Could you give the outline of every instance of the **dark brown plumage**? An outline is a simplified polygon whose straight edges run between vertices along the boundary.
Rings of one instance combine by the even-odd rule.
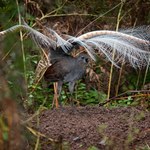
[[[58,54],[56,58],[52,58],[51,62],[52,64],[46,71],[44,75],[45,80],[48,82],[57,82],[58,84],[57,90],[58,96],[60,96],[62,88],[63,83],[69,83],[69,90],[71,94],[73,93],[75,84],[77,80],[81,79],[85,74],[86,73],[86,69],[88,62],[89,57],[88,55],[84,53],[80,53],[77,57],[74,57],[70,55],[65,54],[59,55]]]

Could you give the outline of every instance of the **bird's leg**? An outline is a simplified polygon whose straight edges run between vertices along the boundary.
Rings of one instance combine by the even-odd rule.
[[[57,91],[58,95],[57,99],[58,97],[58,102],[60,105],[61,106],[62,106],[61,101],[61,94],[63,82],[61,81],[59,81],[57,87]]]
[[[69,91],[71,95],[70,101],[72,106],[74,106],[73,98],[73,94],[75,83],[76,82],[69,82]]]
[[[56,82],[52,85],[54,85],[54,94],[52,106],[53,109],[55,104],[56,108],[58,108],[59,104],[58,103],[58,95],[57,91],[58,87],[58,83]]]
[[[63,84],[60,80],[59,82],[55,82],[54,85],[54,95],[52,107],[53,109],[55,104],[56,108],[58,108],[60,104],[61,107],[61,100],[60,102],[61,98],[61,97],[62,84]]]

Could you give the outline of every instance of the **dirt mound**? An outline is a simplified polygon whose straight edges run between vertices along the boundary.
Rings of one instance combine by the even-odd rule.
[[[139,107],[125,107],[109,109],[104,108],[100,107],[79,107],[75,108],[69,107],[64,107],[66,108],[55,110],[47,110],[42,112],[40,116],[40,124],[37,130],[42,133],[46,135],[46,138],[41,138],[41,148],[44,150],[57,150],[61,149],[68,150],[87,150],[89,147],[89,150],[106,149],[116,149],[120,150],[125,149],[129,149],[144,148],[150,146],[150,112],[146,111]],[[55,142],[51,142],[49,138],[55,140]]]

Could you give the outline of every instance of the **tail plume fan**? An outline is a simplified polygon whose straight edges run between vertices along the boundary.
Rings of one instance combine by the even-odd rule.
[[[84,47],[87,52],[93,60],[97,60],[95,58],[95,51],[97,51],[102,54],[117,67],[118,67],[121,62],[126,62],[130,63],[132,67],[136,68],[140,68],[142,67],[150,64],[150,26],[144,26],[132,29],[123,30],[118,32],[116,31],[102,30],[89,32],[77,37],[69,36],[71,35],[66,35],[67,39],[64,39],[55,32],[54,30],[47,28],[46,27],[47,31],[55,37],[56,41],[41,33],[25,24],[23,25],[17,25],[10,28],[6,30],[0,32],[0,35],[4,35],[10,32],[14,32],[21,29],[30,32],[31,35],[36,44],[40,47],[44,47],[49,48],[47,49],[53,48],[55,51],[57,47],[61,47],[62,50],[66,53],[70,53],[75,45],[78,45]],[[115,50],[115,56],[113,59],[113,54]]]

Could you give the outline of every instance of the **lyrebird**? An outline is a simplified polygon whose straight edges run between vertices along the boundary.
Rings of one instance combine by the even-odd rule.
[[[75,82],[83,77],[85,73],[88,62],[90,58],[96,61],[96,53],[100,53],[104,54],[105,58],[112,63],[117,67],[119,67],[120,63],[128,62],[131,66],[135,68],[140,68],[149,65],[150,59],[150,52],[149,48],[150,44],[150,26],[144,26],[132,29],[120,31],[120,32],[115,31],[103,30],[94,31],[86,33],[77,37],[75,37],[68,35],[64,35],[64,39],[60,36],[53,30],[49,28],[45,28],[48,33],[51,34],[51,37],[45,35],[30,27],[26,24],[22,25],[17,25],[10,28],[4,31],[0,31],[0,36],[8,33],[13,32],[19,29],[22,29],[30,32],[32,38],[39,47],[47,53],[49,65],[43,74],[45,79],[49,82],[58,82],[57,91],[58,94],[55,95],[55,98],[59,97],[62,87],[63,83],[68,82],[69,84],[69,91],[72,93],[74,89]],[[70,54],[76,46],[80,46],[84,48],[87,54],[79,54],[79,56],[74,57]]]

